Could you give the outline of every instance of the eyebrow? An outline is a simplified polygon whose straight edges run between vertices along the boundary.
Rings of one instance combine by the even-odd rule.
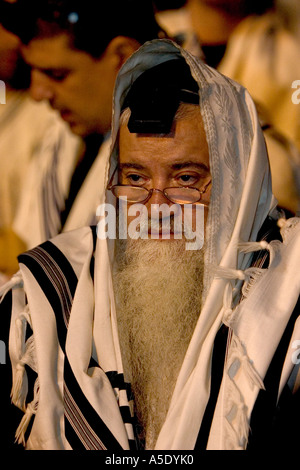
[[[203,163],[196,162],[190,161],[183,161],[185,162],[180,162],[172,164],[171,167],[174,170],[179,170],[184,168],[195,167],[196,167],[201,170],[206,172],[210,172],[210,170],[208,166]],[[119,164],[119,170],[128,169],[133,168],[137,170],[143,170],[146,168],[142,165],[137,163],[130,162],[126,163]]]
[[[143,165],[135,163],[121,163],[123,164],[119,164],[119,170],[127,169],[133,168],[137,170],[142,170],[146,168]]]
[[[50,77],[55,76],[55,74],[68,74],[70,71],[69,67],[63,66],[46,66],[48,67],[37,66],[33,63],[31,63],[27,62],[28,66],[32,69],[36,70]]]
[[[47,68],[39,67],[32,67],[35,68],[45,74],[50,76],[56,73],[62,74],[66,74],[69,73],[70,69],[66,67],[62,67],[64,66],[59,67],[55,66],[57,67],[45,67]]]

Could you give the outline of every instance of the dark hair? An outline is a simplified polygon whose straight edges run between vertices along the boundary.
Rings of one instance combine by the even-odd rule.
[[[184,7],[187,2],[187,0],[153,0],[154,6],[157,10],[157,11],[161,11],[177,9]]]
[[[249,0],[245,2],[244,9],[244,15],[247,16],[252,14],[261,15],[271,9],[274,8],[275,4],[275,0]]]
[[[232,16],[240,17],[241,18],[254,14],[255,15],[261,15],[270,10],[274,8],[276,0],[201,0],[204,4],[206,3],[210,6],[220,10],[225,13],[227,13]]]
[[[180,103],[181,102],[199,105],[199,86],[192,76],[190,68],[182,57],[178,58],[172,59],[150,68],[145,71],[133,82],[131,87],[125,98],[122,109],[129,107],[131,111],[131,115],[128,124],[129,131],[135,133],[162,133],[166,134],[170,132],[173,120]]]
[[[99,57],[113,38],[120,35],[136,39],[141,45],[148,40],[166,36],[161,27],[157,24],[154,13],[153,5],[151,0],[106,0],[100,2],[96,0],[18,0],[13,3],[4,0],[0,0],[0,21],[5,28],[19,36],[22,42],[28,44],[34,37],[49,37],[57,35],[63,32],[69,35],[74,48],[85,51],[95,57]]]

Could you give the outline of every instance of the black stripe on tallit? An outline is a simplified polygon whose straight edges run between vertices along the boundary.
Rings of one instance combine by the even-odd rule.
[[[133,401],[133,396],[131,387],[130,383],[125,382],[123,373],[119,373],[116,371],[107,371],[106,374],[110,382],[113,389],[120,390],[125,390],[128,402]],[[131,424],[135,437],[134,439],[128,439],[130,448],[130,450],[138,450],[138,447],[136,431],[136,417],[133,415],[131,415],[130,405],[120,405],[119,403],[119,407],[123,422],[126,424]]]
[[[90,426],[97,436],[101,436],[101,444],[95,441],[93,449],[92,445],[88,447],[89,436],[84,440],[85,444],[81,441],[71,425],[69,419],[65,419],[65,433],[68,441],[74,450],[86,449],[95,450],[101,450],[105,449],[112,450],[122,450],[122,448],[111,432],[104,423],[84,395],[73,373],[66,356],[65,361],[65,367],[64,371],[65,381],[68,385],[69,389],[72,390],[72,396],[77,405],[79,405],[80,410],[88,422]],[[80,421],[80,417],[76,418]]]
[[[97,226],[93,225],[91,227],[93,243],[93,256],[91,257],[90,268],[90,272],[91,278],[93,281],[94,283],[94,277],[95,263],[95,259],[94,255],[96,247],[97,237]]]
[[[77,277],[71,265],[68,260],[58,248],[52,242],[48,241],[39,246],[23,254],[18,257],[19,262],[27,266],[34,276],[48,300],[56,317],[58,337],[61,348],[65,353],[65,344],[67,329],[68,318],[77,284]]]
[[[25,265],[33,274],[49,302],[56,317],[58,337],[60,345],[65,354],[65,344],[68,324],[68,320],[77,284],[77,277],[71,265],[68,260],[58,248],[52,242],[48,241],[39,246],[19,256],[19,262]],[[78,429],[74,429],[71,423],[76,421],[72,412],[70,404],[75,402],[78,408],[84,416],[90,427],[94,430],[96,434],[99,432],[105,436],[105,442],[104,446],[98,445],[100,438],[94,439],[96,448],[108,447],[112,449],[120,449],[120,445],[111,433],[84,395],[73,373],[66,356],[65,355],[64,376],[66,387],[68,394],[65,398],[65,404],[68,408],[65,413],[65,431],[67,439],[73,449],[87,449],[87,444],[84,439],[79,438]],[[81,418],[76,418],[80,424],[81,426]],[[85,429],[83,434],[89,431]],[[92,427],[89,423],[93,423]]]
[[[211,424],[218,396],[223,375],[224,364],[228,332],[228,328],[224,325],[222,325],[217,334],[215,339],[212,360],[211,388],[210,395],[205,411],[194,449],[197,450],[205,450],[207,445]]]
[[[128,392],[131,393],[130,391],[131,389],[129,384],[125,382],[123,373],[119,373],[116,371],[107,371],[106,374],[113,388],[117,388],[121,390],[126,390],[127,392],[128,399],[130,400]]]

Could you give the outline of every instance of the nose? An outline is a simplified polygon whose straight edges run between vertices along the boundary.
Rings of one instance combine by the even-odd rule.
[[[49,80],[40,70],[33,69],[31,73],[30,96],[36,101],[48,100],[49,101],[53,99],[54,93],[52,86]]]
[[[146,204],[146,206],[156,205],[165,204],[171,205],[173,203],[163,194],[163,190],[159,189],[160,188],[156,188],[152,190],[152,192],[151,196],[149,199]]]

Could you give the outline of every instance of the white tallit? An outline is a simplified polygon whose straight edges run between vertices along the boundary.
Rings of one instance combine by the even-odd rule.
[[[168,40],[155,40],[144,45],[123,66],[116,83],[112,137],[114,142],[117,136],[120,108],[133,80],[151,66],[182,55],[188,63],[200,89],[200,106],[208,143],[213,184],[206,237],[207,249],[205,262],[208,269],[205,277],[204,304],[177,381],[168,414],[157,441],[156,449],[193,449],[209,396],[211,359],[214,340],[222,322],[232,328],[232,339],[228,352],[224,375],[208,442],[208,449],[240,449],[246,447],[249,419],[254,401],[263,384],[262,380],[299,295],[299,272],[297,255],[300,249],[300,225],[297,218],[281,222],[283,242],[259,243],[255,241],[259,230],[268,215],[278,216],[272,194],[268,160],[262,135],[253,103],[245,89],[208,67]],[[79,279],[69,316],[65,352],[75,377],[86,397],[123,449],[127,449],[132,430],[122,422],[116,398],[104,371],[116,371],[122,374],[122,362],[118,339],[110,263],[113,256],[113,243],[98,239],[95,254],[95,276],[93,284],[90,273],[90,263],[93,252],[93,240],[89,227],[63,234],[51,241],[66,255]],[[20,396],[25,389],[22,365],[30,357],[34,357],[39,379],[39,390],[31,407],[24,408],[29,417],[34,413],[35,419],[26,448],[51,449],[67,449],[71,447],[66,437],[63,418],[63,368],[64,352],[58,342],[54,311],[30,271],[24,264],[20,264],[20,271],[7,288],[13,287],[13,312],[10,350],[14,371],[15,402],[20,403]],[[270,267],[266,270],[248,269],[251,252],[264,247],[271,253]],[[14,341],[22,325],[28,321],[34,331],[34,356],[21,341]],[[282,377],[282,384],[289,378],[293,364],[287,355]],[[243,279],[246,298],[235,308],[235,302]],[[114,390],[120,403],[128,404],[122,390]],[[102,369],[89,367],[91,355],[100,365]],[[115,166],[108,163],[105,182]],[[112,159],[116,159],[117,151],[116,147],[112,151]],[[24,301],[24,289],[29,303]],[[216,267],[214,276],[210,266]]]
[[[299,106],[294,104],[292,98],[293,91],[292,84],[299,76],[300,71],[299,54],[299,38],[286,28],[283,16],[279,11],[266,13],[260,16],[251,15],[245,19],[237,26],[229,40],[225,55],[218,68],[223,73],[240,83],[248,89],[253,99],[264,107],[276,129],[297,146],[300,151],[300,142],[299,127],[300,111]],[[286,4],[284,9],[289,10]]]
[[[69,214],[63,227],[61,227],[61,213],[65,207],[65,202],[69,194],[71,180],[78,161],[78,157],[81,150],[81,140],[70,131],[66,124],[60,119],[51,126],[44,138],[36,159],[31,163],[19,206],[13,225],[15,233],[25,242],[27,247],[31,248],[63,231],[64,232],[94,223],[96,219],[96,210],[103,197],[104,188],[98,184],[99,179],[103,179],[103,175],[109,152],[109,135],[105,138],[93,163],[77,194]]]

